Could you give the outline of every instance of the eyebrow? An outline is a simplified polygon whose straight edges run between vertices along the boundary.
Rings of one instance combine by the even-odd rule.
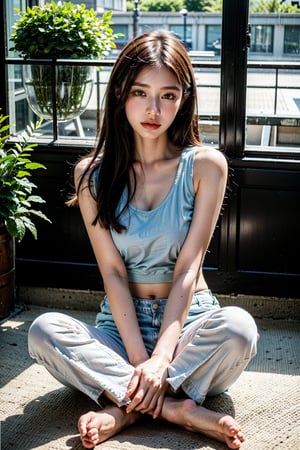
[[[159,89],[164,90],[175,90],[179,92],[180,90],[180,88],[179,87],[175,85],[170,85],[172,86],[164,86]],[[147,88],[151,88],[151,86],[147,84],[139,82],[135,82],[131,85],[134,86],[142,87]]]

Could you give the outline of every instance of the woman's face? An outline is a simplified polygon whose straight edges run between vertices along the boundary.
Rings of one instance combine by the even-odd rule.
[[[183,98],[183,90],[177,78],[172,71],[163,66],[160,68],[144,68],[138,75],[132,85],[127,99],[125,105],[125,110],[127,118],[135,133],[144,138],[157,138],[167,132],[181,106]]]

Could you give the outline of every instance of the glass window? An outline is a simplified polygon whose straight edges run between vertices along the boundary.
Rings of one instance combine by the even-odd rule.
[[[10,56],[14,56],[12,52],[9,51],[10,44],[9,42],[10,36],[12,32],[12,27],[15,22],[18,18],[19,17],[15,10],[17,8],[21,10],[25,10],[26,6],[26,1],[24,0],[13,0],[13,2],[7,2],[6,9],[6,19],[7,29],[6,27],[7,36],[6,36],[8,44],[8,55]]]
[[[23,131],[33,116],[29,111],[28,115],[28,107],[23,88],[22,73],[22,68],[19,64],[15,66],[11,65],[7,65],[8,85],[8,98],[10,122],[12,124],[11,131],[12,134]],[[7,56],[12,57],[18,56],[9,50],[10,46],[10,36],[12,32],[12,26],[19,16],[18,15],[15,10],[17,8],[23,11],[26,7],[26,0],[14,0],[11,2],[7,2],[6,7],[6,39],[8,43],[7,48]]]
[[[256,68],[248,69],[247,96],[247,144],[251,145],[266,146],[279,146],[292,147],[299,146],[300,142],[300,137],[298,123],[300,108],[300,80],[298,71],[291,69],[280,69],[280,63],[276,63],[274,68],[268,68],[262,69],[258,64]]]
[[[220,89],[220,69],[203,66],[195,69],[199,95],[198,112],[200,116],[201,133],[203,142],[214,145],[218,145],[219,133]],[[112,65],[104,64],[101,70],[96,72],[93,82],[93,89],[90,100],[85,111],[77,118],[58,122],[57,131],[57,137],[66,140],[70,138],[77,140],[83,139],[88,140],[92,143],[97,133],[97,125],[108,80]],[[25,65],[17,64],[7,64],[8,72],[9,113],[12,121],[15,125],[13,132],[20,132],[29,121],[35,122],[37,118],[33,109],[27,101],[28,94],[25,88],[28,84],[24,82]],[[179,39],[186,42],[187,50],[198,50],[196,41],[192,43],[197,35],[194,31],[195,24],[186,24],[183,16],[179,14],[177,24],[169,24],[169,29],[177,35]],[[116,47],[106,58],[113,60],[131,37],[131,16],[129,24],[115,23],[114,17],[112,27],[115,33],[121,33],[125,35],[116,39]],[[9,25],[7,36],[11,35],[11,26],[18,17],[14,11],[15,6],[25,11],[26,0],[6,0],[8,17],[7,21]],[[215,54],[220,53],[221,21],[215,26],[209,26],[207,32],[207,42],[215,45],[214,50]],[[42,126],[39,132],[45,138],[52,140],[55,134],[52,121],[49,117],[44,119]],[[96,0],[89,0],[86,4],[88,8],[94,8],[101,14],[100,7],[105,8],[107,3]],[[139,33],[150,29],[161,28],[161,24],[156,23],[149,25],[139,24]],[[201,55],[200,60],[202,64],[206,57]],[[207,49],[203,46],[200,53],[204,53]],[[10,52],[9,56],[18,57]],[[82,3],[78,0],[74,0],[74,3]],[[111,1],[110,6],[114,7]]]
[[[125,0],[84,0],[86,1],[82,2],[79,0],[72,0],[72,3],[77,4],[85,3],[87,9],[93,8],[93,9],[97,11],[98,11],[100,15],[104,10],[112,10],[125,11],[126,9],[126,5],[124,1]],[[40,1],[36,3],[42,3],[41,0]]]
[[[120,25],[114,24],[113,23],[112,28],[115,31],[113,32],[117,34],[119,33],[123,35],[123,36],[118,37],[115,41],[117,48],[118,49],[122,49],[127,42],[129,38],[128,35],[128,25]]]
[[[273,31],[274,27],[270,25],[252,25],[251,30],[251,45],[250,52],[273,53]]]
[[[184,26],[183,24],[181,25],[171,25],[170,27],[170,31],[172,31],[183,43],[185,38],[185,45],[188,50],[192,50],[192,27],[189,25]]]
[[[98,0],[98,3],[103,6],[107,9],[117,10],[124,11],[126,10],[126,2],[125,4],[124,0],[104,0],[100,1]]]
[[[97,4],[96,0],[85,0],[86,8],[88,9],[92,8],[96,10],[97,6]],[[74,0],[72,2],[76,4],[81,2]]]
[[[206,28],[206,44],[205,46],[206,50],[210,51],[214,51],[216,55],[220,55],[221,49],[221,37],[222,29],[220,25],[207,25]]]
[[[300,97],[300,83],[299,70],[288,56],[299,53],[300,35],[300,25],[283,25],[282,19],[275,14],[262,15],[256,13],[248,19],[251,24],[251,45],[248,62],[246,108],[246,144],[250,150],[253,145],[256,150],[267,152],[272,147],[290,149],[299,147],[300,141],[299,122],[300,105],[297,101]],[[298,20],[297,15],[287,14],[284,20],[293,23]]]
[[[219,141],[219,124],[220,102],[220,92],[221,72],[219,68],[214,68],[205,67],[201,68],[194,68],[197,85],[198,99],[198,112],[200,119],[201,138],[204,143],[210,145],[218,145]]]
[[[286,25],[284,31],[284,53],[287,54],[299,54],[300,52],[300,25]]]
[[[300,109],[300,80],[298,71],[291,69],[280,69],[280,63],[274,64],[274,68],[262,68],[261,64],[257,64],[257,68],[248,68],[247,87],[247,144],[251,145],[268,146],[288,146],[292,147],[299,146],[299,135],[298,120]]]
[[[89,84],[93,85],[92,93],[85,111],[79,116],[69,120],[60,120],[57,127],[58,137],[65,138],[71,137],[79,140],[83,138],[93,140],[97,133],[97,115],[101,108],[101,103],[103,99],[108,77],[111,69],[109,65],[95,71],[95,75],[90,77]],[[35,122],[38,118],[35,113],[35,109],[30,105],[26,98],[30,98],[28,89],[24,87],[30,86],[30,82],[24,83],[24,75],[27,65],[21,64],[7,64],[8,83],[7,86],[10,121],[12,125],[11,130],[12,134],[21,132],[31,121]],[[15,13],[15,8],[25,11],[26,5],[25,0],[14,0],[14,2],[7,1],[6,11],[7,29],[7,42],[12,32],[12,26],[19,16]],[[54,133],[52,120],[48,118],[44,118],[39,134],[53,140]],[[127,36],[127,26],[115,30],[116,33],[121,32]],[[8,51],[8,57],[19,57],[19,55]],[[45,83],[44,88],[51,92],[51,85]],[[89,7],[96,6],[90,2]],[[8,49],[11,46],[8,42]]]

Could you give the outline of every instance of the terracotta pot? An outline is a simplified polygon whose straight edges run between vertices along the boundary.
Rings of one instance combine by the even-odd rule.
[[[15,292],[15,252],[14,239],[6,232],[0,234],[0,319],[2,319],[9,315],[14,308]]]

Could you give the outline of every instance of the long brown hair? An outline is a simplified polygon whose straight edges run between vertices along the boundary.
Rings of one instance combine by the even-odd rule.
[[[106,228],[113,228],[120,233],[124,227],[120,224],[115,212],[124,188],[128,188],[128,197],[126,207],[134,194],[135,186],[130,186],[130,172],[135,156],[134,148],[133,131],[127,119],[125,112],[125,103],[132,85],[141,70],[147,67],[157,68],[164,66],[174,73],[182,87],[184,93],[189,93],[168,131],[168,137],[171,143],[179,148],[201,144],[196,110],[197,104],[197,91],[192,64],[183,45],[173,33],[163,30],[155,30],[138,36],[126,45],[115,62],[106,91],[103,120],[96,148],[89,156],[92,156],[91,165],[95,168],[89,171],[89,189],[97,203],[97,216],[93,222],[95,225],[98,221]],[[96,172],[96,194],[93,181],[95,180],[94,170],[98,167],[97,160],[102,168]],[[102,158],[96,159],[100,154]],[[81,180],[86,176],[87,170]]]

